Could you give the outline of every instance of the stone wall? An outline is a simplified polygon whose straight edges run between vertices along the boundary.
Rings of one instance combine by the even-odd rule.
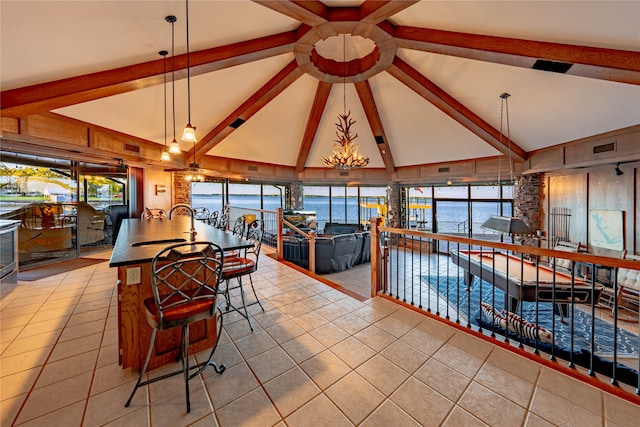
[[[304,210],[304,195],[303,186],[300,181],[296,181],[291,183],[289,187],[290,195],[290,210]]]
[[[514,212],[514,216],[521,218],[527,223],[532,230],[542,230],[544,214],[543,203],[542,203],[544,191],[544,180],[542,174],[531,174],[518,176],[514,184],[513,206]],[[532,244],[531,238],[524,237],[514,239],[523,244]]]
[[[191,205],[191,182],[185,179],[189,172],[174,172],[174,180],[173,205],[181,203],[185,203]]]
[[[387,203],[388,205],[387,216],[385,220],[385,226],[394,227],[400,227],[401,221],[400,199],[400,194],[401,188],[399,182],[389,182],[387,186]]]

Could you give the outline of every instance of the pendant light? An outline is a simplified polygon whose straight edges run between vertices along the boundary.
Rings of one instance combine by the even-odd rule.
[[[163,50],[158,53],[163,56],[164,62],[164,72],[163,74],[164,82],[163,86],[164,92],[164,146],[162,151],[160,161],[169,161],[171,160],[167,145],[167,92],[166,88],[167,86],[166,75],[167,71],[166,62],[166,57],[169,51]]]
[[[351,111],[347,112],[346,103],[346,34],[343,34],[343,113],[338,116],[339,121],[336,125],[337,129],[336,134],[338,139],[334,140],[333,149],[332,153],[328,156],[322,156],[323,165],[327,167],[347,170],[366,166],[369,162],[369,158],[362,156],[359,152],[359,145],[354,142],[358,135],[351,135],[351,127],[356,121],[349,117]]]
[[[183,132],[182,140],[186,142],[192,142],[194,145],[194,152],[195,150],[195,143],[197,140],[195,133],[196,128],[191,125],[191,120],[190,111],[191,103],[190,96],[191,92],[190,87],[190,61],[189,38],[189,11],[188,0],[186,0],[186,32],[187,54],[187,74],[188,96],[188,122]]]
[[[499,233],[511,235],[512,239],[516,235],[533,235],[534,231],[529,226],[523,219],[513,216],[509,217],[507,216],[493,215],[480,226],[483,228],[499,232]],[[507,144],[507,148],[509,152],[509,162],[511,183],[514,184],[513,175],[513,166],[511,154],[509,115],[508,99],[511,95],[505,92],[500,95],[501,101],[500,128],[500,143],[502,146],[503,126],[506,117]],[[500,178],[500,158],[499,156],[498,171],[498,185],[501,185]]]
[[[180,146],[176,140],[175,131],[175,74],[175,30],[174,25],[177,20],[176,16],[170,15],[165,18],[167,22],[171,23],[172,31],[172,80],[172,106],[173,128],[173,139],[170,145],[169,152],[175,154],[181,153]]]

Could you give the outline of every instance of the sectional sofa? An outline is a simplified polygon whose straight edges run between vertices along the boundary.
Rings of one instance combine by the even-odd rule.
[[[323,234],[316,237],[315,256],[316,274],[328,274],[345,270],[359,264],[370,262],[370,233],[366,231],[332,235]],[[308,268],[309,248],[308,239],[291,236],[283,236],[283,255],[284,259],[304,268]]]

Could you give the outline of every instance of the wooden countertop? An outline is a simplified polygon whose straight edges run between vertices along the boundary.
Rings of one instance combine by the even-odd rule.
[[[109,265],[113,267],[151,262],[154,256],[163,248],[176,243],[181,243],[183,238],[185,243],[189,241],[190,218],[186,216],[178,216],[171,220],[165,219],[124,219],[119,230],[117,239],[113,249]],[[208,241],[219,245],[224,251],[250,247],[253,244],[249,241],[196,220],[195,223],[196,241]],[[156,242],[151,244],[143,244],[147,242]]]

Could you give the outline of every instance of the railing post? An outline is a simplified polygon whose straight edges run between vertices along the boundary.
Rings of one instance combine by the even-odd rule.
[[[377,293],[378,289],[380,289],[381,276],[380,272],[382,266],[381,262],[380,239],[379,227],[382,221],[382,219],[378,217],[372,217],[370,220],[371,228],[370,226],[371,258],[370,264],[371,270],[371,296],[374,297]]]
[[[277,258],[279,261],[283,260],[283,209],[280,207],[276,208],[277,216]]]
[[[308,250],[309,258],[308,263],[310,272],[315,274],[315,251],[316,233],[314,230],[310,230],[308,234],[309,235],[308,242]]]

